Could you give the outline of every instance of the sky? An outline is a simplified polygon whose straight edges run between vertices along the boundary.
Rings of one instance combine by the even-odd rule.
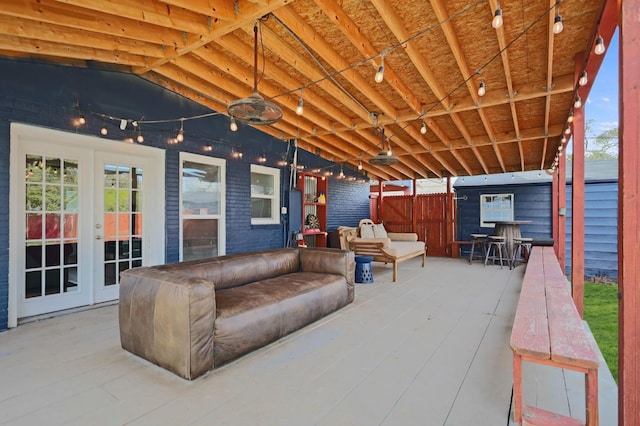
[[[597,76],[595,78],[592,89],[587,100],[585,108],[585,120],[594,120],[589,133],[585,136],[593,138],[598,135],[607,130],[618,127],[618,36],[618,31],[616,31],[605,53],[605,57]]]

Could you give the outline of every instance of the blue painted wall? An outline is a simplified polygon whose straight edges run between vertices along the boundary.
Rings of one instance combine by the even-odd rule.
[[[18,60],[0,59],[0,313],[0,331],[7,326],[8,290],[9,163],[10,123],[17,122],[98,136],[102,126],[107,125],[109,132],[104,143],[119,143],[126,135],[118,128],[119,122],[102,118],[94,113],[130,119],[169,120],[209,113],[209,109],[134,75],[103,70],[69,67]],[[284,214],[280,225],[252,226],[250,218],[250,167],[262,153],[267,155],[266,167],[278,167],[277,162],[292,152],[288,143],[265,134],[251,127],[240,124],[238,132],[230,132],[228,117],[220,115],[197,120],[189,120],[184,122],[185,140],[182,144],[168,145],[167,138],[174,136],[179,127],[179,122],[144,127],[145,145],[166,149],[165,202],[166,262],[176,262],[179,258],[179,152],[187,152],[227,159],[227,173],[226,210],[227,230],[226,253],[233,253],[286,246],[288,236],[288,217]],[[360,219],[369,216],[368,183],[363,183],[364,175],[361,182],[330,179],[328,195],[329,230],[340,225],[352,225]],[[300,149],[298,162],[307,168],[337,169],[335,164]],[[287,168],[281,168],[281,199],[287,208],[289,175]],[[87,118],[87,125],[76,129],[72,123],[81,110]],[[243,151],[242,159],[232,158],[232,150]],[[209,153],[203,151],[205,145],[212,145],[213,151]]]
[[[618,190],[617,180],[587,182],[585,188],[585,277],[605,277],[613,281],[617,281],[618,265],[617,228],[618,214],[617,216]],[[566,268],[566,274],[571,275],[571,256],[572,250],[571,245],[572,237],[571,230],[572,210],[571,206],[572,194],[572,187],[568,184],[567,191],[567,210],[566,233],[567,237],[566,256],[567,261]]]
[[[457,239],[469,241],[471,233],[491,233],[493,228],[480,228],[480,194],[513,193],[515,202],[514,220],[531,220],[533,224],[521,225],[521,235],[538,239],[548,239],[552,237],[551,212],[551,183],[547,181],[540,183],[525,183],[478,186],[477,181],[478,177],[474,177],[468,187],[460,178],[454,186],[457,198],[467,196],[467,200],[458,199],[457,210]],[[612,281],[617,281],[617,180],[611,179],[589,180],[587,176],[585,187],[585,277],[605,277]],[[567,183],[566,256],[567,262],[565,270],[566,275],[571,275],[571,212],[572,184]]]
[[[457,212],[457,239],[462,240],[468,240],[471,233],[482,233],[489,234],[493,233],[493,227],[480,227],[480,194],[514,194],[514,220],[527,220],[533,223],[520,225],[521,235],[538,239],[551,239],[551,186],[547,184],[532,184],[473,186],[462,186],[465,184],[456,182]],[[466,196],[467,200],[460,198]]]

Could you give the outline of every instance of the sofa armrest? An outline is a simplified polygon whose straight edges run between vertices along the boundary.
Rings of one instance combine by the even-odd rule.
[[[213,337],[215,314],[215,291],[213,283],[203,278],[191,277],[147,267],[128,269],[121,273],[119,315],[121,345],[126,350],[144,358],[187,379],[194,379],[213,368]]]
[[[318,248],[300,248],[300,259],[301,271],[306,272],[311,272],[326,273],[344,276],[349,288],[349,297],[352,302],[354,295],[355,271],[355,256],[353,252],[345,250]]]
[[[418,235],[415,233],[396,233],[391,232],[387,233],[388,237],[393,241],[418,241]]]

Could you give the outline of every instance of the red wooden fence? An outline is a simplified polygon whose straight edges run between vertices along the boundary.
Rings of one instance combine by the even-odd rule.
[[[383,222],[388,232],[414,232],[418,234],[418,239],[426,242],[429,255],[444,256],[449,256],[451,248],[450,242],[455,240],[455,202],[453,194],[427,194],[414,196],[388,196],[382,198],[382,208],[378,208],[380,203],[371,203],[371,218],[377,218],[376,222]]]

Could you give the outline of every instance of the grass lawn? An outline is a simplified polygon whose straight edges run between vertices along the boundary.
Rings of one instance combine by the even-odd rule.
[[[618,378],[618,302],[617,295],[618,289],[617,285],[591,283],[585,281],[584,312],[584,318],[587,322],[614,378],[617,384]]]

